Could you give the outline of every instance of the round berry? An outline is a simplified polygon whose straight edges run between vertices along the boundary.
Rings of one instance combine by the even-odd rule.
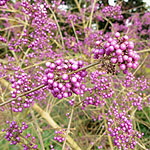
[[[63,74],[62,77],[63,80],[68,80],[69,79],[69,75],[67,74]]]
[[[120,33],[118,32],[116,32],[115,35],[116,38],[119,38],[120,37]]]
[[[121,70],[125,70],[126,69],[126,65],[125,64],[121,64],[120,67]]]
[[[113,57],[112,56],[111,61],[114,65],[115,64],[117,63],[117,58]]]
[[[77,82],[77,78],[75,77],[71,77],[71,82],[73,83]]]

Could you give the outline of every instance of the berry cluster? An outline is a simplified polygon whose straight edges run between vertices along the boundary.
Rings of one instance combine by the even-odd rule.
[[[0,6],[2,6],[6,4],[9,0],[1,0],[0,2]]]
[[[23,71],[20,72],[22,73],[16,72],[15,71],[15,76],[14,76],[10,79],[12,84],[12,88],[16,90],[11,91],[12,98],[16,98],[18,93],[19,94],[20,94],[31,90],[32,84],[30,81],[31,77],[32,76],[28,75]],[[21,98],[23,97],[18,97],[16,102],[15,100],[11,102],[12,108],[13,111],[16,112],[22,112],[23,110],[23,108],[29,108],[33,101],[33,97],[32,97],[34,94],[34,92],[27,94],[25,99]]]
[[[139,109],[137,110],[142,110],[143,106],[142,108],[143,104],[142,105],[143,98],[141,96],[137,96],[137,94],[133,92],[128,92],[127,95],[129,99],[129,102],[130,100],[132,105],[137,107]]]
[[[89,88],[91,92],[91,90],[92,89],[93,92],[94,90],[96,94],[100,96],[104,99],[110,98],[112,97],[114,92],[112,88],[111,87],[112,78],[105,74],[107,73],[104,71],[100,71],[96,70],[98,71],[92,72],[90,77],[91,79],[91,83],[94,84],[94,87],[92,88]]]
[[[104,16],[114,18],[116,20],[122,20],[123,18],[122,11],[121,10],[121,6],[117,5],[115,6],[107,6],[105,7],[101,10]]]
[[[45,86],[46,84],[55,98],[56,97],[59,99],[66,98],[72,96],[72,93],[74,93],[82,96],[83,94],[87,89],[86,87],[82,82],[86,80],[83,78],[87,76],[87,72],[88,71],[84,70],[74,73],[72,72],[83,67],[83,61],[74,61],[73,59],[67,60],[57,59],[54,63],[48,62],[46,64],[47,69],[45,71],[45,75],[43,78]],[[70,76],[69,74],[70,72]]]
[[[118,32],[115,33],[115,38],[108,38],[107,42],[104,43],[104,46],[99,47],[101,48],[95,49],[93,51],[95,60],[96,59],[98,59],[104,57],[106,62],[106,59],[110,61],[111,64],[118,65],[119,67],[125,74],[128,73],[128,68],[131,68],[136,69],[138,66],[138,61],[140,58],[140,56],[135,52],[137,51],[133,51],[134,45],[134,43],[130,41],[127,40],[130,39],[126,35],[121,38],[120,37],[120,33]]]
[[[6,43],[7,43],[7,41],[4,37],[0,36],[0,41]]]
[[[21,52],[23,48],[24,50],[24,51],[28,48],[34,50],[34,57],[40,58],[40,60],[44,58],[42,57],[54,57],[54,53],[55,53],[52,49],[52,44],[50,44],[51,40],[54,36],[57,29],[57,27],[53,20],[47,15],[47,7],[48,7],[46,3],[43,4],[39,1],[35,3],[31,3],[31,1],[29,0],[23,0],[21,4],[18,4],[18,5],[22,11],[26,15],[28,16],[28,20],[32,21],[31,22],[30,24],[32,28],[30,34],[28,29],[24,29],[22,32],[22,34],[14,32],[15,35],[16,33],[16,36],[12,38],[11,39],[8,45],[10,50],[14,50],[16,52]],[[27,56],[28,60],[29,59],[31,58],[28,58],[31,53],[30,52]],[[20,15],[20,18],[23,18],[24,16],[25,15]]]
[[[64,137],[65,133],[65,129],[61,130],[63,131],[55,131],[56,136],[54,137],[54,141],[55,140],[61,143],[66,139]]]
[[[126,103],[124,100],[128,101],[133,105],[131,106],[137,107],[138,110],[140,110],[143,108],[143,104],[145,106],[147,105],[148,107],[148,101],[145,101],[145,93],[143,91],[145,90],[146,92],[149,88],[150,83],[148,79],[144,78],[144,76],[140,77],[139,77],[136,79],[134,75],[132,73],[128,73],[125,78],[124,81],[121,81],[123,86],[129,91],[126,94],[127,99],[125,98],[122,99],[122,101],[124,101]]]
[[[24,142],[23,138],[26,139],[31,137],[31,134],[28,133],[27,136],[24,137],[22,134],[24,130],[26,130],[28,127],[28,125],[24,122],[23,121],[21,126],[20,126],[14,121],[11,122],[7,121],[5,122],[9,125],[6,129],[2,129],[3,132],[7,132],[6,133],[5,139],[8,139],[6,140],[11,142],[10,145],[15,145],[19,143],[22,144],[23,148],[24,146],[24,150],[33,149],[37,149],[37,145],[34,144],[34,142],[26,144]],[[32,137],[32,140],[36,138]]]
[[[105,99],[110,98],[112,97],[114,92],[112,88],[111,87],[112,78],[107,76],[106,73],[107,72],[98,71],[98,70],[94,72],[92,72],[90,77],[91,79],[91,83],[94,84],[94,87],[90,88],[88,88],[88,90],[90,93],[91,95],[93,92],[94,97],[90,96],[91,97],[86,97],[83,101],[82,106],[83,104],[83,109],[89,105],[93,105],[97,106],[100,105],[104,105],[105,103]]]
[[[86,109],[84,108],[87,107],[89,105],[93,105],[97,106],[102,103],[97,95],[95,98],[91,97],[87,97],[83,100],[82,105],[82,109]]]
[[[107,129],[109,132],[111,137],[113,137],[114,144],[120,149],[128,150],[130,149],[134,149],[136,142],[135,138],[141,138],[142,135],[137,132],[138,131],[133,130],[132,120],[128,118],[131,118],[129,114],[128,116],[124,108],[122,111],[118,110],[117,106],[110,106],[111,110],[108,111],[110,116],[114,115],[115,117],[115,119],[113,121],[112,118],[107,117],[108,123],[108,129]],[[108,114],[107,115],[108,117]]]
[[[141,94],[141,91],[143,91],[149,88],[150,82],[150,81],[143,76],[142,77],[138,77],[136,80],[135,76],[131,73],[128,73],[127,76],[126,76],[124,81],[122,81],[124,87],[129,88],[133,87],[134,92],[135,91],[139,91]]]
[[[74,101],[76,100],[72,99],[69,101],[69,103],[72,107],[74,105]]]

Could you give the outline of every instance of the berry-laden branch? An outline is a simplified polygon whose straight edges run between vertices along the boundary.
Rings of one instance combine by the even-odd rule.
[[[5,105],[15,100],[19,97],[22,97],[28,94],[40,89],[44,87],[46,85],[41,85],[31,90],[19,95],[15,98],[13,98],[5,102],[0,104],[0,107]],[[1,79],[0,82],[3,84],[4,79]]]
[[[49,113],[46,112],[42,109],[35,103],[34,102],[33,108],[36,112],[40,114],[48,123],[51,127],[52,126],[53,129],[60,129],[61,127],[53,120],[49,114]],[[81,149],[73,139],[68,135],[66,138],[66,140],[70,145],[73,149],[77,150],[81,150]],[[12,90],[11,86],[9,86],[9,84],[6,80],[2,79],[1,81],[0,79],[1,84],[2,82],[4,86],[7,87],[8,87],[9,90]]]
[[[19,95],[15,98],[13,98],[5,102],[0,104],[0,107],[5,105],[15,100],[19,97],[22,97],[28,94],[38,90],[46,86],[43,84],[31,90],[26,92]],[[73,71],[67,74],[70,75],[76,73],[83,70],[87,69],[96,65],[100,63],[102,61],[99,60],[98,62],[90,64],[86,66],[75,71]],[[0,81],[3,85],[7,85],[8,87],[8,82],[6,80],[2,79],[0,79]],[[62,77],[58,77],[54,80],[56,81],[60,79]],[[13,90],[12,88],[11,90]]]

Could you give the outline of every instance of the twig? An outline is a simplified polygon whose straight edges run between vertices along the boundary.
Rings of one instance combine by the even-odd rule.
[[[19,95],[15,98],[13,98],[5,102],[0,104],[0,107],[5,105],[15,100],[19,97],[22,97],[30,93],[40,89],[41,88],[42,88],[46,85],[41,85],[31,90]],[[2,82],[2,80],[0,80],[1,84]]]
[[[71,19],[71,22],[72,26],[76,39],[76,40],[79,46],[80,53],[82,53],[81,48],[79,44],[79,40],[77,35],[76,32],[74,25],[72,21]]]
[[[104,119],[105,126],[107,131],[108,139],[110,146],[111,150],[114,150],[111,138],[109,134],[107,129],[108,127],[106,121],[105,115],[104,106],[102,110],[103,111]]]
[[[65,138],[63,145],[62,150],[65,150],[65,146],[67,137],[69,133],[70,128],[73,115],[74,109],[74,107],[72,107],[71,115],[70,118],[68,126],[66,133]]]
[[[25,53],[21,63],[20,66],[21,69],[22,67],[22,66],[26,58],[26,57],[30,50],[30,48],[28,48]]]
[[[3,29],[0,29],[0,31],[3,31],[8,30],[13,28],[25,26],[23,25],[13,25],[15,26],[11,26]]]
[[[144,49],[146,50],[135,51],[138,53],[150,52],[150,49]]]
[[[113,24],[110,20],[103,16],[102,15],[103,19],[105,19],[109,24],[110,22],[110,24],[112,28],[112,33],[114,33],[114,29]]]
[[[42,150],[45,150],[43,141],[42,137],[39,126],[38,125],[36,118],[34,114],[34,112],[30,106],[30,111],[35,125],[37,130],[38,135],[41,146]]]
[[[90,28],[92,23],[92,19],[93,15],[96,2],[96,0],[94,0],[92,7],[92,10],[90,15],[89,24],[89,28]]]
[[[85,30],[85,20],[83,15],[83,11],[82,13],[80,5],[78,1],[79,0],[74,0],[79,11],[82,17],[83,27]]]
[[[109,23],[108,20],[104,28],[103,32],[104,34],[106,30]]]
[[[47,4],[49,9],[53,15],[54,18],[57,26],[58,28],[58,30],[60,34],[62,42],[63,47],[64,49],[64,42],[61,30],[60,29],[60,25],[59,27],[58,21],[55,14],[49,5],[48,1],[46,0],[45,1]]]

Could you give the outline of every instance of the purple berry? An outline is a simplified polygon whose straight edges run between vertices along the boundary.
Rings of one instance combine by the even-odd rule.
[[[115,35],[116,38],[119,38],[120,37],[120,33],[118,32],[116,32]]]
[[[71,77],[71,81],[72,83],[76,83],[77,82],[77,78],[75,77]]]
[[[68,80],[69,79],[69,75],[67,74],[63,74],[62,77],[63,80]]]
[[[125,64],[121,64],[120,67],[121,70],[125,70],[126,69],[126,65]]]
[[[117,49],[116,52],[116,54],[119,55],[117,56],[122,55],[122,50],[121,49]]]
[[[117,58],[113,57],[112,56],[111,61],[114,65],[115,64],[117,63]]]

